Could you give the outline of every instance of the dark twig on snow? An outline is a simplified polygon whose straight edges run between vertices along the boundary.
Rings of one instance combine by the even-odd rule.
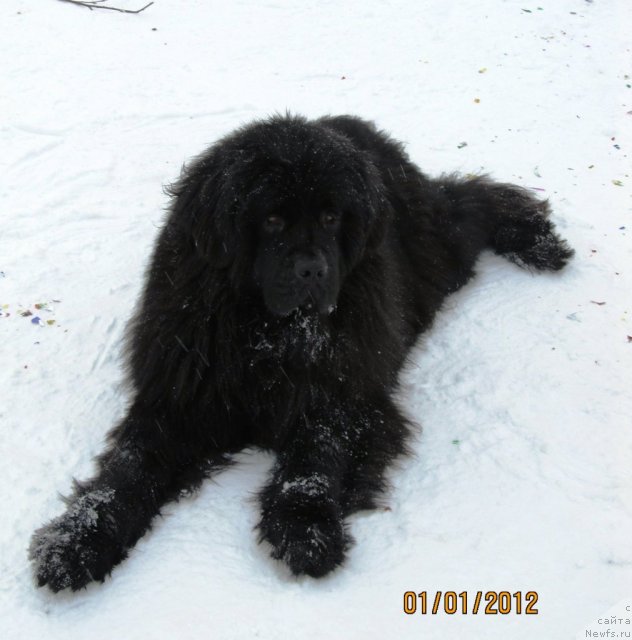
[[[154,4],[154,1],[150,2],[138,10],[129,10],[102,4],[106,0],[60,0],[60,1],[86,7],[90,9],[100,9],[111,10],[123,13],[134,14],[138,14]]]

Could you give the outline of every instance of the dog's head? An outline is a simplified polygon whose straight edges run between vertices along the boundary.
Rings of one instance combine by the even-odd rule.
[[[287,116],[254,123],[221,140],[195,162],[171,190],[176,199],[173,208],[174,219],[185,227],[196,247],[197,252],[213,266],[227,271],[233,285],[240,289],[249,288],[259,293],[268,311],[281,317],[298,308],[326,315],[334,309],[344,280],[365,255],[379,245],[384,224],[383,184],[367,152],[360,149],[347,137],[322,123]]]

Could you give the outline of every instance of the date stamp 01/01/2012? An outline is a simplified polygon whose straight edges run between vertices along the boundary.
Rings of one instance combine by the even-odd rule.
[[[470,595],[467,591],[458,592],[452,591],[437,591],[433,594],[426,591],[417,592],[413,591],[406,591],[403,596],[403,612],[409,615],[418,614],[424,615],[428,614],[435,615],[441,613],[450,615],[459,614],[507,615],[512,613],[518,615],[538,615],[538,610],[536,606],[538,599],[538,593],[534,591],[516,591],[512,593],[508,591],[476,591]]]

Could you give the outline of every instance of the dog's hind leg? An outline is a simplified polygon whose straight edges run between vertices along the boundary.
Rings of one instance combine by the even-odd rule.
[[[457,236],[457,242],[482,244],[479,250],[486,246],[520,266],[541,270],[560,270],[573,254],[573,249],[556,233],[553,223],[549,220],[550,208],[547,201],[539,200],[526,189],[513,185],[494,182],[485,177],[466,179],[451,177],[438,181],[440,196],[441,210],[448,213],[440,219],[444,224],[446,237]],[[454,229],[460,229],[462,233],[456,234]],[[479,247],[471,247],[474,251]]]

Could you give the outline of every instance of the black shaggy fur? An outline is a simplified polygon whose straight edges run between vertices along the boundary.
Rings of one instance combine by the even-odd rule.
[[[275,451],[278,461],[261,495],[259,535],[294,574],[323,576],[342,563],[350,540],[344,518],[358,509],[371,509],[384,485],[384,468],[404,451],[409,426],[391,397],[406,355],[420,333],[427,329],[446,296],[470,280],[478,256],[486,247],[520,265],[539,270],[559,270],[573,253],[548,221],[549,206],[518,186],[496,183],[484,177],[429,179],[410,160],[400,144],[362,119],[344,116],[309,121],[300,117],[280,116],[248,125],[216,143],[189,166],[171,190],[174,200],[154,251],[144,292],[128,335],[129,374],[133,395],[127,416],[110,434],[109,447],[99,458],[96,478],[77,484],[65,513],[34,533],[30,551],[38,584],[56,591],[104,579],[144,533],[165,503],[196,488],[208,475],[229,462],[230,454],[252,445]]]

